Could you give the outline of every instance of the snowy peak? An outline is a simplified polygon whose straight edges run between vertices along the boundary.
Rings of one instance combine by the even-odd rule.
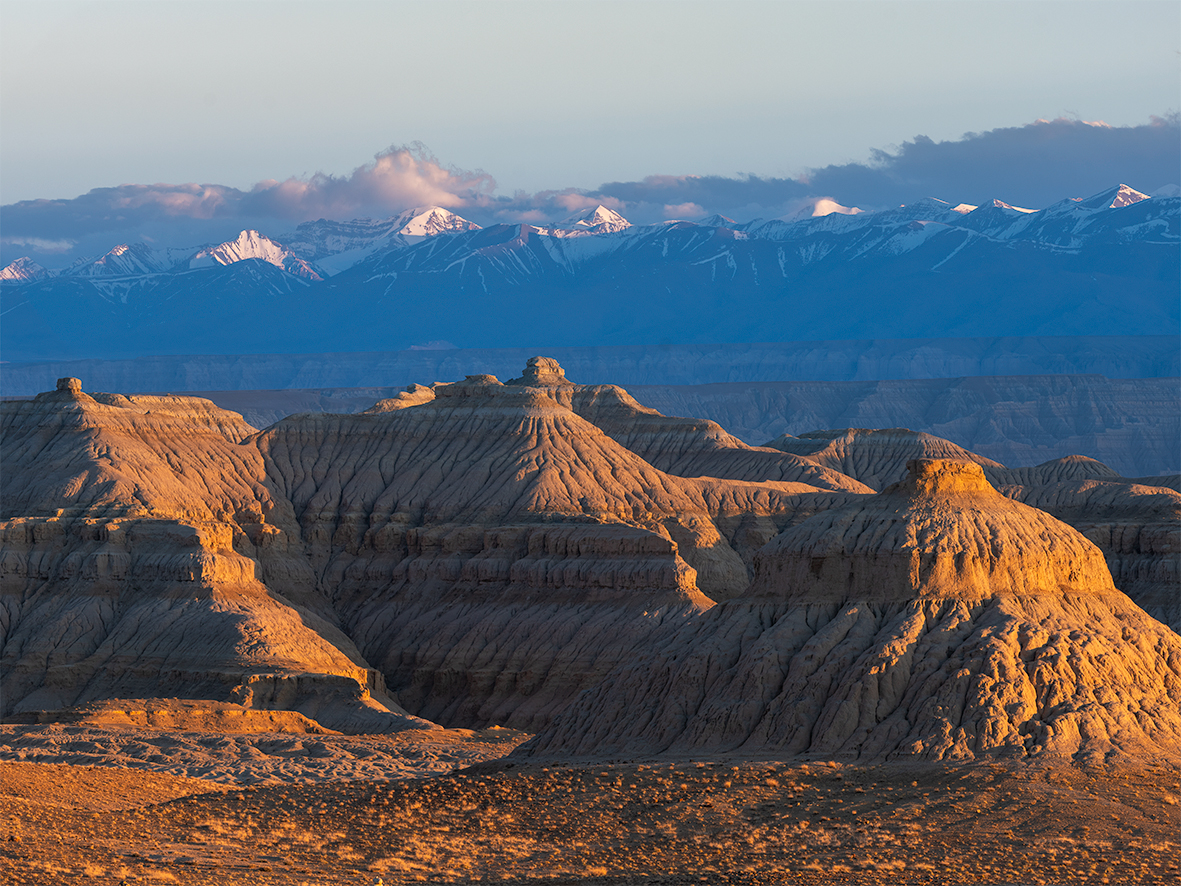
[[[97,278],[106,277],[137,276],[168,271],[173,263],[165,256],[143,243],[119,244],[97,259],[77,263],[66,271],[66,275]]]
[[[1070,198],[1054,204],[1045,211],[1047,215],[1055,215],[1088,216],[1093,213],[1111,209],[1119,209],[1134,205],[1151,197],[1122,183],[1086,198]]]
[[[319,220],[301,223],[294,232],[280,238],[291,252],[308,262],[315,262],[315,270],[332,276],[366,259],[377,252],[388,250],[400,250],[433,236],[481,230],[480,226],[438,206],[428,206],[408,209],[393,217],[382,220],[365,218],[346,221]]]
[[[600,204],[592,209],[581,210],[557,222],[553,227],[559,229],[592,233],[612,233],[624,230],[633,226],[625,218],[616,212]]]
[[[1149,199],[1149,195],[1139,192],[1123,183],[1114,188],[1103,192],[1083,202],[1087,204],[1094,202],[1105,204],[1100,208],[1122,208]]]
[[[428,237],[446,233],[457,233],[467,231],[481,230],[481,226],[467,220],[458,215],[438,206],[428,206],[409,209],[402,213],[393,220],[398,226],[396,233],[406,237]]]
[[[237,239],[199,251],[189,260],[189,268],[195,269],[217,265],[227,265],[249,259],[259,259],[305,279],[319,281],[322,277],[312,266],[278,243],[254,230],[243,230]]]
[[[823,217],[831,214],[852,215],[860,214],[864,211],[858,207],[850,207],[844,206],[836,201],[828,198],[824,198],[817,201],[813,206],[812,217]]]
[[[994,199],[981,206],[988,208],[993,208],[1012,211],[1017,213],[1028,214],[1038,211],[1012,205],[998,199]]]
[[[28,257],[21,257],[0,270],[0,281],[27,282],[52,276],[52,273]]]
[[[720,214],[714,214],[704,218],[696,220],[695,223],[701,226],[711,227],[734,228],[738,223],[733,219]]]

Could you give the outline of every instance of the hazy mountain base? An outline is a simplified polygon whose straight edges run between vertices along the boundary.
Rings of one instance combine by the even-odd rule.
[[[0,388],[5,396],[25,396],[52,389],[58,377],[85,378],[88,389],[134,393],[377,387],[392,388],[435,380],[458,380],[470,374],[491,374],[501,378],[513,377],[528,358],[540,352],[558,360],[570,378],[584,384],[617,384],[625,387],[797,381],[860,381],[902,379],[951,379],[969,376],[1090,375],[1133,379],[1181,376],[1181,343],[1176,335],[1100,336],[1011,336],[976,338],[887,338],[719,344],[659,344],[606,347],[554,347],[543,342],[520,348],[456,348],[442,341],[407,350],[327,353],[248,353],[145,356],[133,359],[78,359],[0,363]]]

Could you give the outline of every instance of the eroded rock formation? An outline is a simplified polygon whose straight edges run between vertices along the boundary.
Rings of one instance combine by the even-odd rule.
[[[1045,511],[1080,531],[1103,551],[1117,586],[1155,617],[1181,630],[1181,496],[1171,485],[1173,477],[1127,479],[1097,460],[1077,455],[1048,461],[1034,467],[1011,469],[972,453],[942,438],[905,429],[844,429],[813,432],[796,437],[786,435],[768,443],[847,474],[878,490],[905,477],[908,460],[923,458],[951,458],[980,464],[988,481],[1008,496]]]
[[[1181,632],[1181,493],[1163,486],[1147,486],[1118,477],[1111,479],[1089,479],[1053,482],[1042,485],[1016,485],[999,487],[1005,495],[1040,509],[1071,525],[1099,547],[1106,559],[1116,585],[1151,615]]]
[[[415,711],[458,725],[508,723],[534,728],[644,643],[648,636],[745,589],[756,550],[791,521],[845,499],[859,484],[834,474],[824,489],[802,483],[688,479],[661,472],[550,395],[568,384],[557,366],[533,362],[516,386],[478,375],[460,383],[415,386],[359,416],[295,415],[258,435],[236,416],[195,398],[86,395],[74,379],[30,402],[6,404],[4,424],[4,714],[61,710],[110,698],[176,696],[259,709],[296,710],[332,729],[370,731],[413,724],[385,688],[385,677]]]
[[[1099,550],[1069,526],[995,492],[976,463],[922,459],[913,463],[909,477],[871,499],[819,514],[783,533],[760,554],[750,593],[711,609],[632,667],[621,668],[577,701],[520,752],[535,755],[648,755],[671,751],[833,755],[865,761],[902,758],[957,759],[1056,757],[1091,762],[1133,757],[1176,758],[1181,751],[1181,637],[1148,616],[1114,587]]]
[[[988,650],[1004,619],[1035,619],[1052,634],[1099,598],[1145,638],[1161,629],[1114,589],[1128,590],[1166,619],[1176,598],[1178,493],[1109,476],[1101,464],[1080,458],[1014,473],[969,453],[964,456],[1010,482],[1000,496],[975,468],[939,467],[878,496],[839,467],[880,485],[898,472],[904,454],[962,454],[946,441],[902,431],[825,432],[804,455],[745,445],[711,422],[668,417],[641,406],[619,387],[573,385],[554,361],[535,357],[509,385],[486,375],[410,388],[359,415],[294,415],[258,434],[237,416],[196,398],[84,394],[77,380],[64,378],[56,391],[3,406],[4,488],[0,527],[0,716],[58,719],[117,698],[120,711],[152,711],[152,699],[171,697],[223,711],[221,720],[309,723],[337,731],[376,731],[432,725],[405,712],[450,725],[545,729],[571,700],[653,649],[715,676],[730,672],[762,633],[790,629],[800,645],[774,654],[787,675],[828,623],[839,636],[822,654],[833,692],[845,692],[843,669],[899,628],[900,619],[917,619],[911,656],[941,632]],[[1105,627],[1052,642],[1056,654],[1091,656],[1116,636]],[[685,722],[697,708],[667,662],[655,668]],[[1009,500],[1026,501],[1077,525],[1102,548],[1116,577],[1115,588],[1096,548],[1049,516]],[[961,754],[966,739],[956,738],[937,754]],[[1168,670],[1172,646],[1155,642]],[[268,720],[249,711],[294,712]],[[719,647],[710,624],[731,639]]]
[[[676,477],[659,470],[561,402],[560,369],[531,364],[532,376],[547,385],[502,385],[490,375],[407,393],[419,401],[411,408],[388,408],[358,416],[301,416],[278,423],[255,438],[278,496],[290,502],[316,579],[368,661],[380,668],[400,699],[417,713],[453,725],[501,724],[536,729],[570,699],[644,644],[651,635],[745,589],[754,552],[792,518],[829,505],[843,493],[798,483],[757,483]]]
[[[26,403],[6,404],[3,416],[4,499],[0,567],[0,682],[4,716],[58,710],[109,698],[182,697],[234,704],[244,709],[300,711],[330,729],[380,731],[431,725],[408,715],[386,694],[380,673],[369,667],[335,622],[335,615],[310,594],[310,570],[280,556],[269,571],[275,576],[307,574],[290,598],[259,580],[268,572],[257,549],[285,550],[287,538],[274,522],[291,523],[291,506],[268,493],[261,454],[242,440],[253,431],[236,416],[198,399],[85,395],[77,379],[62,379],[57,390]]]
[[[809,432],[796,437],[785,434],[767,443],[766,447],[794,454],[857,479],[877,491],[906,477],[908,461],[923,458],[941,458],[975,462],[990,468],[1004,468],[997,463],[974,454],[943,438],[903,428],[873,429],[849,428]]]

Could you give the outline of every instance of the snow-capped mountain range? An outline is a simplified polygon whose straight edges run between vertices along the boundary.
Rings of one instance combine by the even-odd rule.
[[[51,271],[24,257],[0,271],[5,359],[140,352],[236,352],[236,322],[252,325],[253,344],[242,352],[368,348],[386,339],[385,349],[436,339],[476,346],[505,344],[504,335],[544,345],[605,336],[615,343],[645,340],[770,340],[967,333],[1010,325],[1014,333],[1067,334],[1176,328],[1180,197],[1147,195],[1122,184],[1085,199],[1069,199],[1036,211],[994,200],[979,206],[927,198],[893,209],[869,213],[822,199],[791,218],[738,222],[721,216],[638,226],[606,206],[587,207],[555,223],[480,226],[440,207],[417,207],[385,220],[313,221],[273,237],[252,229],[223,244],[156,249],[141,243],[117,245],[101,256]],[[89,320],[67,335],[61,312]],[[309,325],[283,333],[298,317]]]

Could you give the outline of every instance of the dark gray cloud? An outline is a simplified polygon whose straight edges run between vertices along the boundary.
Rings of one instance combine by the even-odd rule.
[[[891,206],[925,196],[978,204],[993,198],[1031,208],[1041,208],[1065,198],[1087,196],[1121,182],[1148,192],[1181,178],[1181,123],[1176,112],[1136,127],[1110,127],[1105,124],[1063,119],[967,134],[957,141],[936,142],[921,135],[892,151],[875,150],[869,163],[825,167],[804,176],[811,189],[842,202],[856,201],[861,205]]]
[[[938,142],[921,135],[891,150],[873,150],[870,162],[833,165],[810,171],[796,179],[779,178],[700,176],[652,176],[638,182],[613,182],[602,185],[594,194],[619,200],[629,207],[648,208],[688,203],[740,219],[788,214],[808,198],[829,197],[842,204],[881,209],[931,195],[952,202],[981,203],[996,197],[1014,205],[1041,208],[1068,197],[1087,196],[1121,182],[1149,192],[1181,178],[1181,124],[1175,112],[1136,127],[1116,127],[1070,119],[1037,122],[1022,126],[966,134],[959,140]]]
[[[391,148],[346,176],[315,175],[310,178],[260,182],[249,190],[206,184],[125,185],[96,189],[71,200],[29,200],[2,207],[4,264],[25,253],[56,267],[76,256],[102,252],[119,242],[146,240],[164,245],[199,244],[228,238],[247,226],[277,235],[310,218],[385,217],[412,206],[442,205],[482,224],[549,221],[601,202],[639,223],[720,213],[739,220],[788,216],[819,197],[868,209],[897,205],[930,195],[954,202],[980,203],[992,198],[1037,209],[1068,197],[1086,196],[1121,182],[1148,192],[1181,179],[1181,119],[1173,113],[1138,126],[1116,127],[1066,118],[966,135],[957,140],[937,142],[922,135],[891,149],[873,151],[869,161],[813,169],[797,178],[652,175],[640,181],[607,183],[591,191],[569,189],[498,196],[495,181],[487,173],[446,167],[420,145]]]

